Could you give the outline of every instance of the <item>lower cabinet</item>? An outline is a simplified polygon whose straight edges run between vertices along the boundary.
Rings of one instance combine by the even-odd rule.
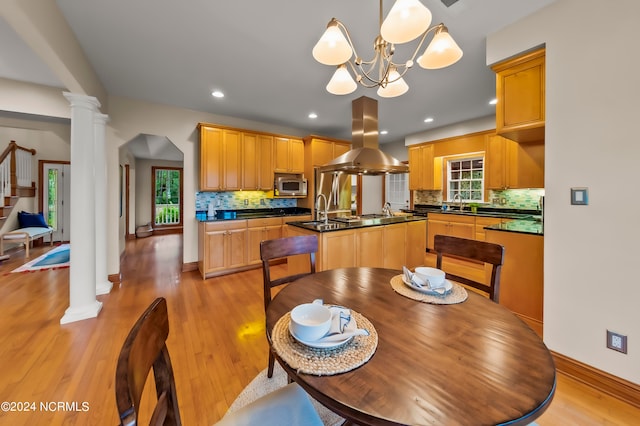
[[[260,251],[260,242],[264,240],[282,238],[282,218],[278,217],[276,218],[267,218],[251,219],[247,220],[248,244],[248,264],[261,264]]]
[[[364,267],[378,267],[384,264],[384,252],[382,248],[384,247],[384,229],[381,225],[376,227],[362,228],[358,230],[356,240],[356,265]]]
[[[425,255],[427,244],[427,223],[426,219],[421,221],[408,222],[406,225],[406,233],[405,256],[406,256],[405,265],[409,268],[413,269],[417,266],[421,266],[425,264]]]
[[[228,221],[217,223],[205,222],[201,222],[199,226],[200,235],[199,242],[199,269],[203,278],[220,271],[241,267],[247,264],[247,255],[246,251],[247,239],[247,227],[246,220],[241,220],[237,221]]]
[[[476,228],[475,223],[476,218],[473,216],[458,215],[452,214],[430,213],[428,216],[428,222],[427,226],[428,236],[427,247],[430,249],[434,249],[434,235],[444,235],[453,236],[470,239],[475,239]]]

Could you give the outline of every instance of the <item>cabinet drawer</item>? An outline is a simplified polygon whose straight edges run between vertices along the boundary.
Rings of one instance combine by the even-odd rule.
[[[206,222],[204,228],[206,232],[225,231],[223,230],[241,229],[246,228],[247,224],[247,220],[234,220],[236,221],[212,222]]]
[[[263,218],[247,219],[247,226],[250,228],[270,226],[277,226],[282,224],[283,217],[273,217],[269,218]]]
[[[428,213],[428,220],[437,220],[447,222],[464,223],[475,224],[476,217],[472,216],[452,214],[442,213]]]

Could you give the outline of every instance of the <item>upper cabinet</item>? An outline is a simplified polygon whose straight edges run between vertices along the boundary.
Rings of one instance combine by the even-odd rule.
[[[545,49],[543,48],[497,64],[491,67],[496,74],[497,103],[496,108],[496,133],[519,143],[539,142],[544,141],[545,121]]]
[[[434,166],[434,144],[427,144],[423,145],[413,146],[408,148],[409,167],[409,190],[428,190],[439,189],[441,180],[436,174]]]
[[[281,173],[304,173],[304,145],[302,140],[282,137],[274,137],[274,162],[275,160],[274,171]]]
[[[350,142],[330,140],[313,136],[305,139],[309,145],[311,154],[309,158],[312,166],[320,166],[324,165],[335,158],[347,152],[351,147]]]
[[[263,134],[245,130],[200,123],[200,191],[264,190],[273,190],[274,170],[295,173],[302,173],[304,166],[304,148],[302,140],[283,137],[279,135]],[[286,152],[286,170],[276,170],[275,159],[278,154],[276,141],[280,142],[280,153]]]
[[[511,189],[544,188],[544,145],[542,141],[534,143],[521,144],[497,135],[488,135],[485,153],[485,188],[498,190]]]

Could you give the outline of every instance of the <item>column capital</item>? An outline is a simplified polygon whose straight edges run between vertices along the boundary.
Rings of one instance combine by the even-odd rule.
[[[110,120],[109,116],[105,114],[101,113],[96,113],[94,116],[94,124],[105,124],[109,122]]]
[[[75,107],[82,107],[96,112],[101,105],[97,98],[91,96],[78,94],[67,92],[63,92],[64,97],[68,100],[72,108]]]

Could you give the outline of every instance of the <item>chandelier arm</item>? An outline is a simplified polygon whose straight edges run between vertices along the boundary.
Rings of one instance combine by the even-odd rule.
[[[444,23],[440,23],[440,24],[433,26],[425,31],[422,35],[419,43],[412,56],[410,60],[414,61],[422,46],[428,34],[433,31],[440,29],[444,27]]]
[[[351,48],[355,57],[358,58],[359,56],[357,53],[355,46],[351,39],[350,34],[348,30],[344,24],[340,21],[334,18],[339,28],[341,28],[345,34],[347,41]]]

